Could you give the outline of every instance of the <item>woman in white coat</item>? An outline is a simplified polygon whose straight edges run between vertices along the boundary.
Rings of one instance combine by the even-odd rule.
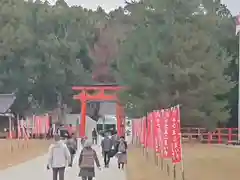
[[[69,151],[66,145],[61,139],[59,135],[55,135],[54,138],[55,142],[54,143],[50,145],[49,149],[48,162],[47,169],[52,169],[53,176],[53,180],[58,180],[58,176],[59,176],[59,180],[64,180],[65,170],[66,166],[67,168],[71,162],[71,156]]]

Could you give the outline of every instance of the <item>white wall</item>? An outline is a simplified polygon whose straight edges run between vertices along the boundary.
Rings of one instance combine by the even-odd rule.
[[[97,122],[92,119],[91,118],[87,116],[86,119],[87,123],[86,124],[86,137],[87,135],[88,139],[92,139],[92,131],[95,127],[96,129],[97,123]]]
[[[93,119],[88,116],[86,116],[86,135],[90,140],[92,137],[92,132],[93,128],[96,128],[97,124],[97,122],[93,120]],[[68,124],[72,124],[74,127],[76,124],[76,120],[79,119],[81,124],[81,114],[67,114],[66,117],[66,123]]]

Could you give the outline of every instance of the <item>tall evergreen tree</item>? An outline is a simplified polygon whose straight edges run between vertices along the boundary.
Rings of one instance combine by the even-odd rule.
[[[130,12],[132,17],[137,14],[138,22],[126,41],[122,44],[119,59],[119,69],[124,83],[129,86],[130,90],[122,94],[125,103],[131,106],[131,111],[135,110],[136,115],[140,114],[145,115],[146,111],[169,107],[176,104],[180,104],[182,109],[182,114],[183,123],[188,124],[195,124],[214,128],[218,122],[227,122],[229,118],[228,102],[226,98],[222,98],[222,95],[228,93],[234,85],[231,81],[229,77],[225,75],[225,71],[231,60],[226,51],[221,47],[212,34],[218,19],[216,14],[206,13],[206,7],[202,7],[199,1],[174,1],[164,0],[160,1],[154,0],[150,0],[138,4],[138,8],[134,9]],[[143,13],[139,14],[140,10]]]

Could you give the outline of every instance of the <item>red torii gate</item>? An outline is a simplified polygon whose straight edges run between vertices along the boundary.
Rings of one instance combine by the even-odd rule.
[[[116,102],[116,108],[117,128],[117,132],[118,136],[124,136],[125,132],[125,120],[124,109],[120,103],[117,97],[116,93],[119,91],[124,89],[124,87],[116,85],[95,85],[91,86],[76,86],[72,87],[72,90],[81,92],[77,95],[74,95],[73,99],[78,100],[81,102],[81,121],[79,129],[79,135],[81,138],[85,137],[86,133],[86,123],[87,103],[89,101],[112,101]],[[96,93],[92,95],[88,93],[90,91],[95,91]],[[107,94],[106,91],[111,92],[114,94]]]

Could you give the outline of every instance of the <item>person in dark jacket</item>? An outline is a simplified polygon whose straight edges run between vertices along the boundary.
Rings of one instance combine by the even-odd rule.
[[[72,133],[72,137],[74,140],[76,144],[77,150],[78,148],[78,142],[77,137],[75,133]]]
[[[52,126],[50,126],[50,127],[47,134],[47,139],[49,139],[53,138],[54,131]]]
[[[114,147],[115,147],[115,151],[116,149],[116,145],[118,144],[119,140],[117,133],[118,132],[113,132],[112,136],[111,137],[112,142]]]
[[[110,159],[110,152],[112,148],[113,144],[111,139],[109,138],[108,134],[105,134],[105,136],[101,143],[102,151],[104,157],[104,161],[105,167],[109,167]]]
[[[66,142],[66,144],[70,153],[71,157],[71,160],[69,166],[72,167],[74,157],[76,153],[77,149],[77,144],[73,136],[70,137],[69,136]]]
[[[60,125],[60,126],[57,130],[57,134],[62,138],[68,138],[70,135],[67,129],[67,128],[64,127],[64,125]]]
[[[93,144],[97,144],[97,132],[95,128],[94,128],[92,132],[92,142]]]
[[[82,180],[92,180],[95,176],[95,170],[94,165],[96,162],[97,167],[100,169],[100,164],[97,155],[96,151],[91,147],[91,143],[90,141],[86,141],[82,150],[80,154],[79,161],[79,169],[80,167],[79,177],[82,177]]]

